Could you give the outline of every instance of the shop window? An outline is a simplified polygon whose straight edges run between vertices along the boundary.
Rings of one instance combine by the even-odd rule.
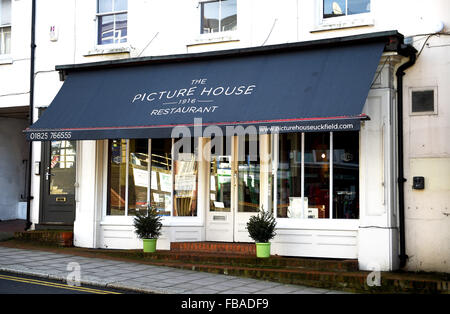
[[[197,140],[189,139],[188,141],[180,140],[185,145],[175,145],[174,158],[174,201],[175,199],[173,216],[197,216],[197,203],[198,181],[198,162],[197,158],[198,152],[197,147]]]
[[[436,94],[436,88],[428,89],[419,90],[415,89],[411,90],[411,114],[430,114],[437,113],[435,104]]]
[[[301,212],[302,208],[301,203],[302,198],[301,177],[302,153],[301,144],[302,146],[302,138],[301,133],[287,133],[279,135],[279,156],[277,176],[277,217],[284,218],[301,218]]]
[[[323,218],[346,219],[359,219],[359,132],[339,132],[323,133],[291,133],[274,135],[274,139],[278,139],[274,148],[274,157],[272,161],[275,165],[275,171],[272,176],[274,200],[276,207],[276,218],[316,219]]]
[[[323,18],[327,18],[343,16],[358,14],[366,13],[370,13],[370,0],[323,0]]]
[[[0,0],[0,55],[5,55],[10,54],[11,50],[11,0]]]
[[[233,31],[237,29],[237,0],[221,0],[217,1],[201,1],[201,34],[210,33],[215,33],[229,31]]]
[[[172,191],[173,187],[172,168],[172,139],[152,139],[151,144],[151,201],[157,208],[161,215],[170,216],[172,211]]]
[[[128,0],[98,0],[97,7],[98,34],[97,43],[99,45],[127,43],[127,18]]]
[[[211,151],[210,174],[210,211],[219,212],[231,212],[231,189],[232,167],[231,145],[232,137],[218,137],[211,140]]]
[[[259,142],[259,137],[256,135],[248,135],[239,137],[239,147],[238,151],[244,153],[238,156],[238,212],[258,212],[260,208],[260,165]]]
[[[304,169],[305,175],[304,179],[305,183],[305,190],[304,194],[307,199],[308,211],[305,216],[308,218],[329,218],[329,196],[330,186],[329,182],[330,174],[330,133],[305,133]]]
[[[107,215],[116,216],[134,216],[138,210],[146,210],[150,203],[156,207],[161,216],[197,216],[198,163],[196,146],[192,144],[192,150],[188,152],[181,150],[172,158],[172,139],[133,139],[127,140],[123,139],[109,140],[108,193],[108,200]]]
[[[333,218],[342,219],[359,219],[359,134],[356,132],[334,132],[332,137],[333,139]]]

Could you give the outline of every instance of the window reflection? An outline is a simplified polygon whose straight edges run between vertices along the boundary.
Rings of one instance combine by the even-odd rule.
[[[231,164],[232,160],[231,153],[231,137],[218,137],[211,140],[211,151],[210,176],[210,211],[223,212],[231,212],[231,181],[232,175]]]
[[[325,18],[334,17],[357,14],[366,13],[370,12],[370,0],[323,0],[323,17]]]
[[[184,143],[186,145],[190,145],[190,147],[181,146],[178,152],[175,152],[174,169],[175,176],[174,193],[175,202],[174,211],[174,216],[197,216],[197,209],[198,169],[198,165],[197,156],[198,152],[196,142],[196,140],[190,139],[188,144]],[[178,148],[178,145],[174,146]]]
[[[50,172],[49,181],[50,179],[49,191],[51,195],[75,195],[75,175],[76,141],[51,141]]]
[[[305,133],[304,156],[304,168],[305,176],[304,180],[305,188],[304,194],[307,199],[308,211],[306,214],[307,218],[329,218],[329,181],[330,169],[329,165],[330,159],[329,153],[330,133]]]
[[[128,215],[135,215],[137,210],[143,210],[147,209],[148,201],[147,203],[148,195],[149,175],[148,166],[149,168],[148,149],[148,139],[136,139],[134,140],[129,140],[129,149],[128,158],[129,162],[128,177]]]
[[[172,200],[171,195],[173,183],[172,182],[172,152],[171,154],[172,143],[172,139],[152,139],[151,144],[151,157],[152,155],[151,164],[151,201],[157,208],[161,215],[170,216],[172,207]]]
[[[277,176],[277,217],[284,218],[302,218],[302,212],[301,197],[302,193],[301,188],[301,133],[286,133],[279,135],[279,156]]]
[[[125,204],[126,182],[126,151],[127,143],[125,139],[111,140],[110,143],[109,178],[109,205],[107,209],[107,215],[125,215]]]
[[[222,0],[220,1],[203,2],[201,5],[201,33],[212,33],[236,30],[237,26],[237,13],[236,0]]]
[[[335,132],[333,135],[333,218],[344,219],[355,219],[359,218],[359,132]]]
[[[244,152],[244,154],[240,154],[238,162],[238,212],[259,212],[260,194],[260,167],[259,144],[259,140],[257,135],[245,135],[245,138],[239,137],[239,152]]]

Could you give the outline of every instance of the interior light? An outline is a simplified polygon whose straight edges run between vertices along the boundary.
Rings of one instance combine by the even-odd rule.
[[[323,160],[324,159],[326,158],[326,154],[324,153],[323,152],[321,156]]]

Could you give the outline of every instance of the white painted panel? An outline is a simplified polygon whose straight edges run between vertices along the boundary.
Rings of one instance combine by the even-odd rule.
[[[277,235],[272,242],[272,248],[271,253],[274,254],[286,256],[313,257],[336,258],[357,258],[358,254],[358,249],[357,245],[358,233],[356,230],[319,230],[297,229],[277,229]]]

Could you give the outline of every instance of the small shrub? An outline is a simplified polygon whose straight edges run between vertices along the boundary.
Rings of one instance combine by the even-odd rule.
[[[143,212],[137,212],[134,221],[135,232],[140,239],[150,239],[157,238],[161,235],[161,231],[162,225],[161,218],[158,214],[156,207],[149,205],[147,211]]]
[[[252,216],[247,224],[247,228],[250,236],[255,242],[260,243],[266,243],[275,237],[276,233],[275,234],[276,221],[271,212],[266,212],[262,208],[258,215]]]

